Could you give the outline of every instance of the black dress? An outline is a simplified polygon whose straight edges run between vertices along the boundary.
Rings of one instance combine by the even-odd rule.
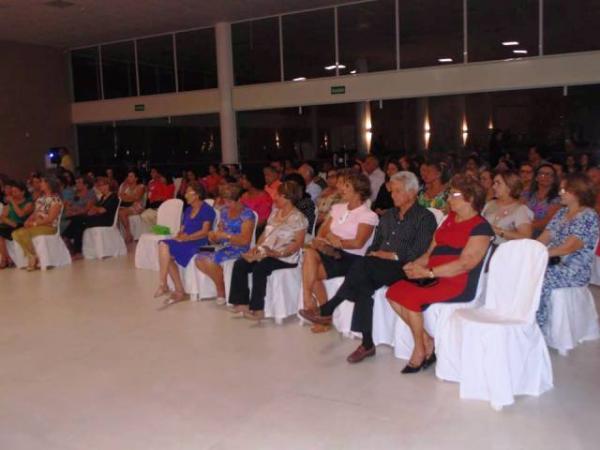
[[[81,253],[83,233],[87,228],[98,227],[109,227],[113,224],[119,201],[116,195],[111,192],[106,196],[97,201],[95,206],[104,208],[106,211],[101,214],[91,216],[85,215],[74,216],[70,218],[71,222],[64,231],[63,235],[72,241],[73,245],[73,251],[76,253]]]

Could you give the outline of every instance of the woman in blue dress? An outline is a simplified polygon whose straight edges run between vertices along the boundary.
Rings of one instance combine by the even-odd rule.
[[[249,250],[255,223],[255,216],[252,210],[244,205],[239,201],[243,190],[237,185],[233,184],[227,184],[220,187],[219,194],[225,204],[221,209],[217,230],[210,232],[208,236],[211,243],[218,244],[214,252],[199,252],[196,258],[196,265],[199,270],[209,276],[215,284],[217,293],[217,304],[221,305],[225,304],[225,288],[222,265],[225,261],[238,259],[241,255]]]
[[[599,226],[598,215],[593,208],[596,200],[593,185],[587,176],[580,173],[567,175],[561,186],[559,193],[564,207],[558,211],[539,238],[537,240],[547,246],[550,257],[560,257],[560,262],[548,265],[543,284],[539,308],[537,312],[537,320],[545,335],[549,327],[548,320],[551,305],[551,298],[552,290],[558,288],[587,286],[590,280],[592,264],[595,256],[594,251],[599,235]]]
[[[185,200],[189,206],[185,210],[182,217],[182,225],[178,234],[172,239],[163,240],[159,244],[159,286],[155,294],[155,299],[170,292],[167,286],[167,277],[170,276],[175,286],[175,290],[166,302],[171,303],[184,300],[185,294],[179,271],[177,266],[186,267],[199,248],[208,244],[208,235],[212,227],[216,214],[213,208],[203,200],[206,191],[200,184],[188,186],[185,193]]]

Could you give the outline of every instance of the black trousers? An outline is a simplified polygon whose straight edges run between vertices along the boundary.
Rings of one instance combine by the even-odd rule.
[[[371,256],[366,256],[355,261],[346,275],[343,283],[333,297],[321,307],[321,314],[325,316],[332,315],[335,308],[346,299],[355,303],[353,313],[351,329],[370,336],[372,332],[373,308],[373,295],[376,290],[384,286],[389,286],[395,282],[407,278],[402,268],[403,262],[389,260]]]
[[[279,269],[297,267],[296,263],[287,263],[271,257],[267,257],[259,261],[249,262],[242,258],[236,259],[233,269],[229,299],[229,302],[236,305],[249,305],[250,310],[255,311],[263,310],[266,293],[267,279],[274,271]],[[252,273],[252,290],[251,294],[248,284],[248,274]]]
[[[66,229],[64,231],[62,235],[73,241],[73,249],[76,253],[80,253],[82,249],[82,240],[84,232],[87,228],[102,226],[111,226],[112,224],[111,217],[105,214],[101,214],[95,216],[79,215],[69,218],[70,222]]]

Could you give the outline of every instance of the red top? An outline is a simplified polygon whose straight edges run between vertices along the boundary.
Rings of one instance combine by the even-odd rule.
[[[251,209],[258,214],[258,221],[261,223],[266,222],[271,212],[273,201],[270,195],[263,190],[259,195],[252,197],[246,193],[241,197],[240,202],[245,206]]]

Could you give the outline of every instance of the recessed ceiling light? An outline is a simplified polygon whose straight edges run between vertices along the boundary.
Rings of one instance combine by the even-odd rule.
[[[335,70],[336,68],[336,67],[340,69],[346,69],[346,66],[343,64],[338,64],[340,63],[332,65],[326,66],[325,65],[325,70]]]
[[[351,69],[350,74],[356,74],[357,72],[357,70],[355,69],[353,70],[352,71]]]
[[[515,46],[519,45],[519,42],[517,41],[505,41],[501,43],[503,44],[501,45],[506,46]]]
[[[528,54],[528,51],[524,49],[517,49],[512,51],[514,52],[512,53],[519,54]]]
[[[451,58],[440,58],[439,57],[438,62],[443,63],[449,63],[453,62],[453,59]]]
[[[305,81],[306,79],[306,77],[298,77],[296,78],[295,78],[291,81],[296,81],[294,82],[301,81]]]
[[[46,2],[43,4],[50,7],[60,8],[61,9],[70,7],[75,5],[73,2],[64,0],[54,0]]]

